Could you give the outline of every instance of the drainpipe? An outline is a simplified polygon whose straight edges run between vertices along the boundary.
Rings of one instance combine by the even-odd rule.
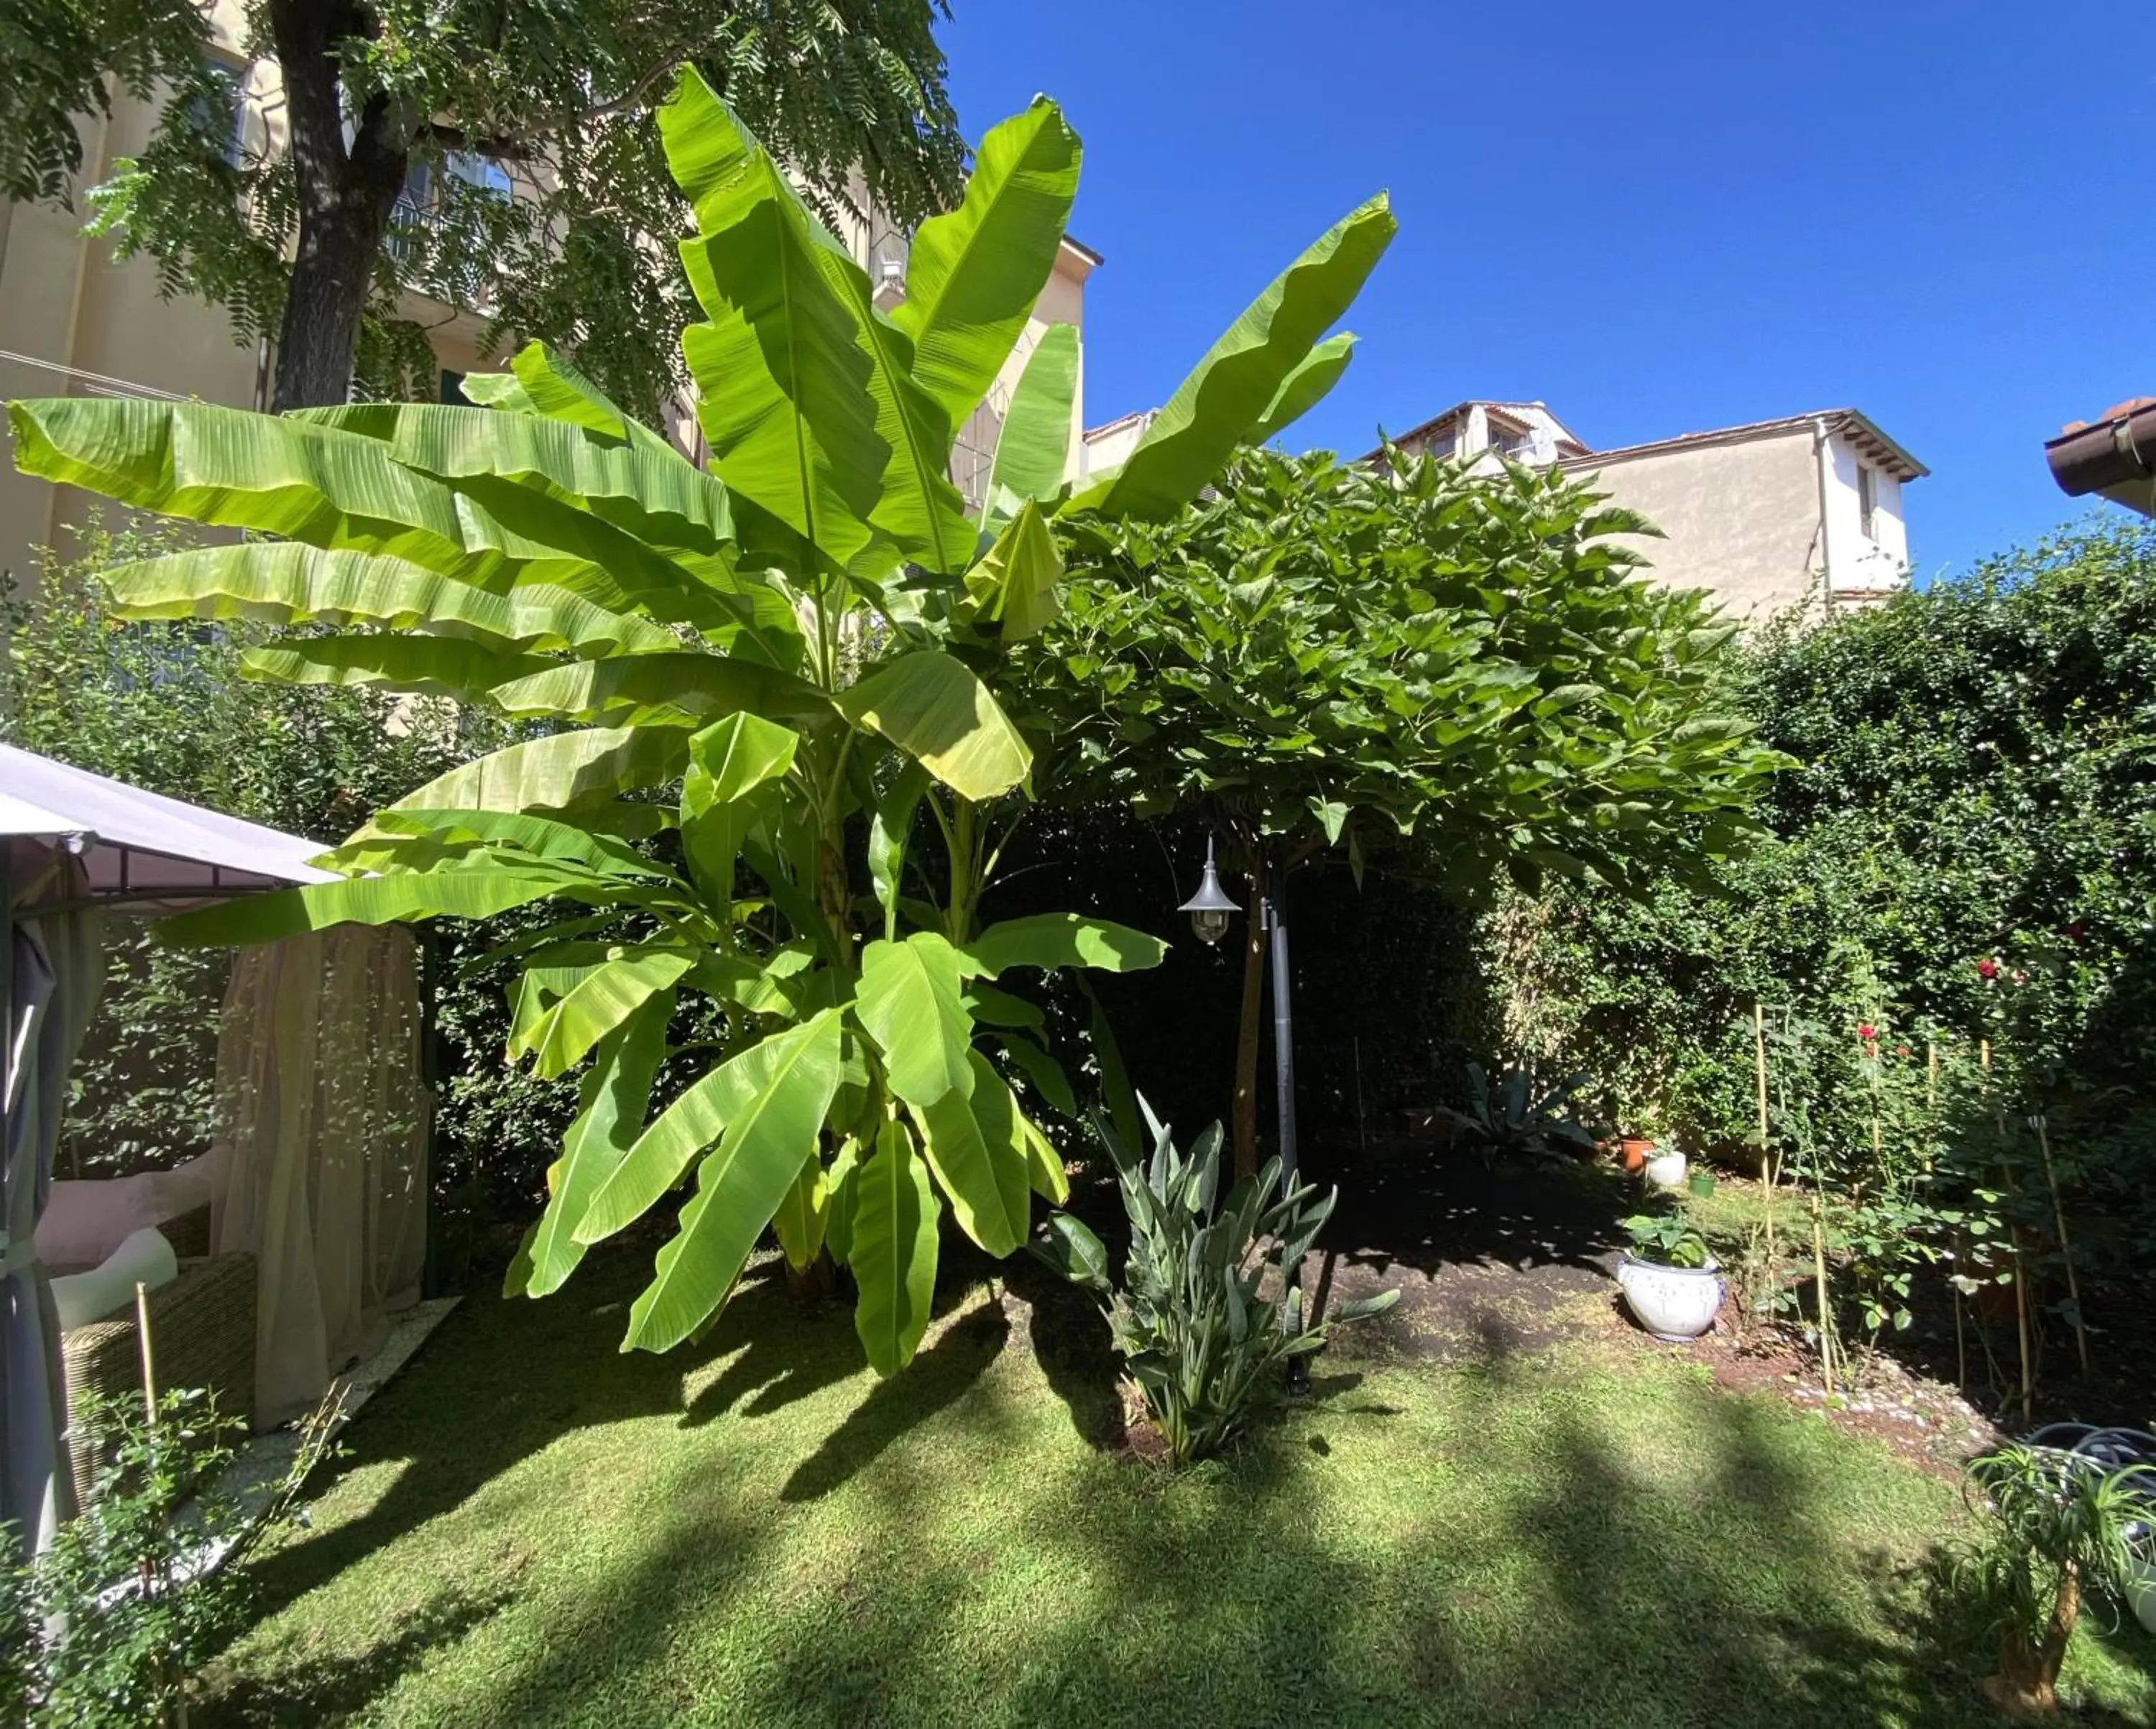
[[[1829,534],[1830,465],[1830,434],[1824,417],[1815,417],[1813,423],[1819,513],[1823,618],[1833,616],[1833,594]]]

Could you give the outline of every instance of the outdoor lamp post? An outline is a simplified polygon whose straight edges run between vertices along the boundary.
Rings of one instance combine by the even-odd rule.
[[[1275,1073],[1281,1193],[1293,1190],[1299,1169],[1294,1089],[1292,1026],[1287,931],[1281,909],[1271,894],[1261,895],[1255,911],[1262,930],[1268,932],[1275,1024]],[[1212,838],[1209,834],[1207,854],[1198,892],[1177,910],[1190,913],[1194,933],[1209,946],[1216,946],[1228,931],[1232,916],[1242,909],[1227,895],[1218,878]],[[1291,1324],[1299,1331],[1301,1320],[1301,1270],[1299,1264],[1284,1270],[1289,1289]],[[1307,1357],[1299,1355],[1288,1362],[1287,1379],[1291,1392],[1306,1391],[1308,1383]]]
[[[1212,838],[1209,834],[1207,855],[1199,890],[1194,896],[1177,909],[1191,915],[1194,934],[1209,946],[1217,945],[1228,931],[1232,916],[1241,909],[1224,891],[1217,875]]]

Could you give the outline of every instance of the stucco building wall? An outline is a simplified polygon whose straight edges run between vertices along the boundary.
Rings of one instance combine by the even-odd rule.
[[[1575,475],[1655,524],[1664,537],[1619,536],[1649,560],[1655,580],[1670,587],[1710,590],[1733,615],[1765,617],[1806,600],[1816,592],[1820,511],[1819,469],[1810,436],[1787,434],[1750,442],[1660,453],[1597,465],[1591,457],[1570,465]]]

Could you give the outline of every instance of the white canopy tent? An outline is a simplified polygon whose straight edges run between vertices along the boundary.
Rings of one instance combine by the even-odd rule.
[[[379,1329],[382,1310],[416,1295],[424,1250],[428,1097],[420,1075],[418,972],[408,933],[344,926],[245,951],[234,971],[220,1027],[212,1249],[259,1256],[256,1415],[273,1421],[307,1403]],[[5,1161],[0,1170],[0,1516],[40,1549],[74,1499],[61,1442],[66,1419],[56,1311],[35,1236],[48,1198],[68,1078],[103,980],[100,919],[107,906],[164,913],[237,894],[333,879],[307,861],[323,849],[313,843],[0,745],[0,982],[7,1003]]]

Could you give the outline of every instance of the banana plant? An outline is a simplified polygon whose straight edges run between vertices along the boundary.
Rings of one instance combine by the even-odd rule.
[[[1074,913],[980,925],[979,900],[1029,793],[1033,750],[998,693],[1007,650],[1056,616],[1059,515],[1159,515],[1193,497],[1248,436],[1282,424],[1337,376],[1342,339],[1322,345],[1393,232],[1382,197],[1349,214],[1266,290],[1192,372],[1118,474],[1067,483],[1075,341],[1041,341],[1014,391],[984,510],[970,516],[948,475],[955,432],[1003,372],[1051,269],[1078,180],[1080,143],[1045,99],[987,135],[962,204],[919,228],[905,302],[886,314],[865,273],[723,101],[688,69],[659,116],[669,163],[696,216],[680,257],[704,316],[683,337],[709,469],[623,413],[558,353],[533,343],[501,374],[466,379],[474,407],[361,403],[271,418],[193,403],[79,398],[10,403],[17,464],[26,472],[249,537],[125,567],[108,577],[117,606],[133,618],[262,620],[288,629],[248,659],[251,676],[442,695],[531,722],[529,737],[427,783],[381,812],[330,856],[341,880],[229,903],[167,921],[167,941],[256,942],[336,923],[482,918],[543,901],[560,914],[497,956],[520,963],[508,1055],[552,1076],[582,1070],[578,1105],[508,1288],[536,1297],[558,1290],[587,1251],[686,1190],[623,1345],[663,1351],[711,1325],[767,1228],[798,1270],[829,1257],[852,1271],[859,1336],[877,1371],[902,1368],[927,1326],[942,1213],[993,1256],[1027,1238],[1032,1194],[1061,1200],[1065,1180],[1033,1102],[1075,1109],[1019,981],[1029,969],[1150,967],[1163,951],[1152,936]]]

